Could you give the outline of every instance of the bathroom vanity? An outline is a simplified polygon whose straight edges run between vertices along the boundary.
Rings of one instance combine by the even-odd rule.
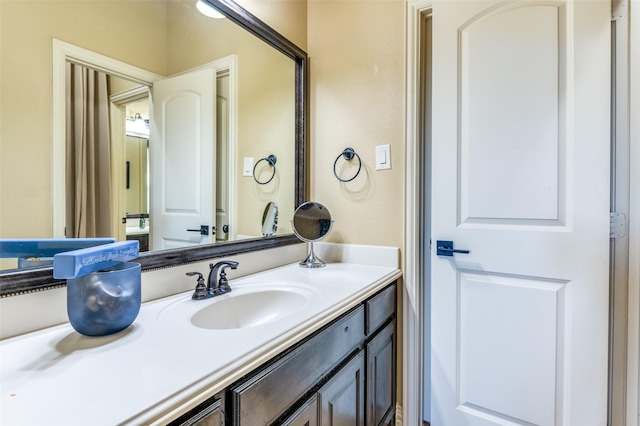
[[[170,424],[175,425],[251,425],[267,424],[304,425],[338,424],[338,419],[348,418],[356,425],[388,425],[393,423],[395,403],[396,331],[396,283],[389,286],[275,358],[266,363],[215,396]]]
[[[355,418],[359,425],[391,424],[395,413],[396,333],[396,281],[402,275],[397,267],[328,262],[327,267],[309,270],[293,264],[231,280],[232,293],[201,301],[191,300],[192,291],[145,303],[132,327],[114,335],[94,338],[79,335],[67,323],[0,341],[1,424],[22,425],[178,424],[255,425],[276,423],[294,425],[331,424],[331,415]]]

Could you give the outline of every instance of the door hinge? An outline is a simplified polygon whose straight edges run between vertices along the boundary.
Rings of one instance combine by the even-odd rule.
[[[617,212],[610,212],[610,238],[620,238],[625,236],[626,232],[627,224],[626,217],[623,213]]]
[[[628,0],[613,0],[611,3],[611,13],[612,11],[611,20],[616,21],[623,18],[626,18],[628,13]]]

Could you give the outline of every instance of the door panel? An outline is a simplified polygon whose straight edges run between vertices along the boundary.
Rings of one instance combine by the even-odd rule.
[[[500,8],[470,19],[460,30],[460,63],[459,67],[460,87],[460,163],[461,222],[502,224],[522,220],[558,220],[558,208],[561,170],[558,163],[559,151],[565,149],[564,138],[559,135],[559,119],[566,115],[564,109],[559,116],[559,94],[567,89],[559,86],[559,42],[567,28],[562,8],[545,5],[504,9]]]
[[[556,374],[562,375],[561,363],[565,334],[563,317],[566,310],[566,283],[533,277],[523,277],[459,270],[458,279],[459,307],[459,335],[456,344],[459,348],[460,376],[458,403],[461,409],[475,416],[493,418],[497,423],[519,419],[535,425],[553,425],[555,416]]]
[[[155,82],[153,89],[153,119],[151,123],[150,150],[152,171],[151,206],[151,216],[150,220],[153,250],[163,249],[210,243],[214,242],[212,233],[215,228],[215,141],[215,70],[206,69]],[[202,225],[210,227],[207,236],[197,231]]]
[[[326,384],[319,390],[320,418],[319,424],[323,426],[364,426],[364,420],[365,403],[364,396],[364,378],[365,372],[364,355],[362,351],[345,366]]]
[[[389,416],[395,407],[396,398],[395,395],[395,370],[396,364],[395,360],[396,352],[395,322],[392,322],[377,334],[366,346],[367,364],[367,386],[368,390],[367,399],[367,424],[375,426],[383,424],[383,420]]]
[[[468,249],[471,253],[439,258],[433,246],[431,283],[432,383],[432,424],[436,426],[463,425],[606,425],[608,294],[609,122],[609,2],[580,0],[567,2],[434,2],[433,11],[433,129],[432,240],[454,240],[456,249]]]

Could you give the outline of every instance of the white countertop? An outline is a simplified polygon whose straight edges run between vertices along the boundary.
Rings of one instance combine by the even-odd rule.
[[[139,226],[127,226],[126,229],[126,235],[136,235],[149,234],[149,226],[147,225],[143,228],[139,228]]]
[[[285,349],[331,321],[400,276],[400,270],[392,267],[342,263],[330,263],[325,268],[304,269],[294,264],[229,281],[240,290],[244,284],[280,285],[289,282],[310,285],[317,289],[319,296],[311,306],[269,323],[240,329],[206,330],[191,325],[186,318],[182,321],[174,321],[169,311],[179,303],[203,304],[208,301],[190,301],[192,292],[145,303],[133,325],[120,333],[103,337],[87,337],[79,334],[66,324],[0,341],[0,425],[100,425],[165,423],[211,396]]]

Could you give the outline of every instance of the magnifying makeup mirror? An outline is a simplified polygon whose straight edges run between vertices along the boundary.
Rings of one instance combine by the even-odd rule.
[[[316,202],[307,202],[302,204],[295,210],[292,223],[293,230],[296,236],[301,240],[309,243],[309,256],[298,265],[305,268],[317,268],[325,266],[325,262],[320,259],[314,254],[313,247],[313,242],[321,240],[330,232],[332,225],[331,215],[327,208],[321,204]]]

